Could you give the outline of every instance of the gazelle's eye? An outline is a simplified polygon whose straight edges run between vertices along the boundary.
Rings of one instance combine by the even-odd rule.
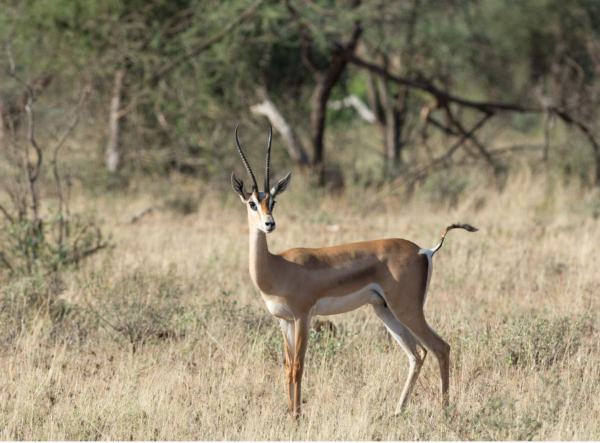
[[[271,209],[272,211],[274,207],[276,203],[277,202],[273,200],[271,204]]]
[[[250,208],[255,211],[257,210],[257,208],[256,204],[252,201],[250,201],[249,204]]]

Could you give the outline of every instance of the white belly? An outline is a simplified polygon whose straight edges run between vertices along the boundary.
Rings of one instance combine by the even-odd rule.
[[[378,285],[373,283],[368,285],[356,292],[347,295],[336,297],[329,297],[318,300],[318,301],[313,312],[314,315],[334,315],[349,312],[358,308],[366,304],[384,304],[384,301],[379,294],[383,294],[382,288]]]

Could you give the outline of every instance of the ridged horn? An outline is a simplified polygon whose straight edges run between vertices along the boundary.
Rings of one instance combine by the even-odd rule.
[[[256,179],[246,158],[240,145],[238,138],[238,129],[239,125],[236,125],[235,132],[235,139],[238,151],[250,177],[252,182],[252,192],[257,192],[258,188]]]
[[[270,156],[271,152],[272,134],[272,126],[270,123],[270,132],[267,150],[266,160],[265,177],[265,188],[264,190],[267,194],[270,190]]]

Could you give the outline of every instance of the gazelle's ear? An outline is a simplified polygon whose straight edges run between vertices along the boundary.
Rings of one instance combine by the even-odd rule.
[[[291,172],[290,172],[282,179],[270,190],[270,194],[274,197],[282,193],[286,190],[289,185],[291,181]]]
[[[240,196],[241,200],[245,203],[247,199],[247,194],[245,190],[244,189],[243,181],[238,178],[235,174],[236,173],[232,173],[231,180],[232,186],[235,192]]]

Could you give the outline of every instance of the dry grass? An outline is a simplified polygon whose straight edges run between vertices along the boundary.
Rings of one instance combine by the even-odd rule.
[[[169,204],[131,225],[125,222],[136,211],[163,198],[159,191],[82,200],[76,205],[97,210],[114,239],[115,249],[97,256],[59,278],[28,279],[5,283],[1,290],[0,436],[4,439],[232,439],[391,440],[482,439],[600,439],[600,349],[598,342],[600,220],[592,218],[589,208],[598,197],[571,188],[546,194],[544,185],[523,172],[502,195],[483,189],[469,191],[453,209],[439,209],[421,197],[405,205],[392,195],[378,200],[375,194],[307,198],[299,181],[281,199],[275,212],[279,228],[269,239],[273,252],[300,245],[319,246],[358,240],[401,236],[427,248],[434,245],[443,227],[455,221],[469,222],[481,229],[476,235],[454,230],[437,257],[425,313],[430,323],[452,346],[451,407],[441,411],[436,360],[429,356],[405,415],[392,417],[408,368],[407,359],[368,307],[332,319],[338,328],[337,336],[313,333],[306,374],[304,416],[298,423],[288,418],[279,325],[268,313],[248,274],[246,214],[231,191],[224,199],[191,191],[192,200],[198,196],[198,211],[184,217]],[[337,223],[341,227],[336,233],[326,228]]]

